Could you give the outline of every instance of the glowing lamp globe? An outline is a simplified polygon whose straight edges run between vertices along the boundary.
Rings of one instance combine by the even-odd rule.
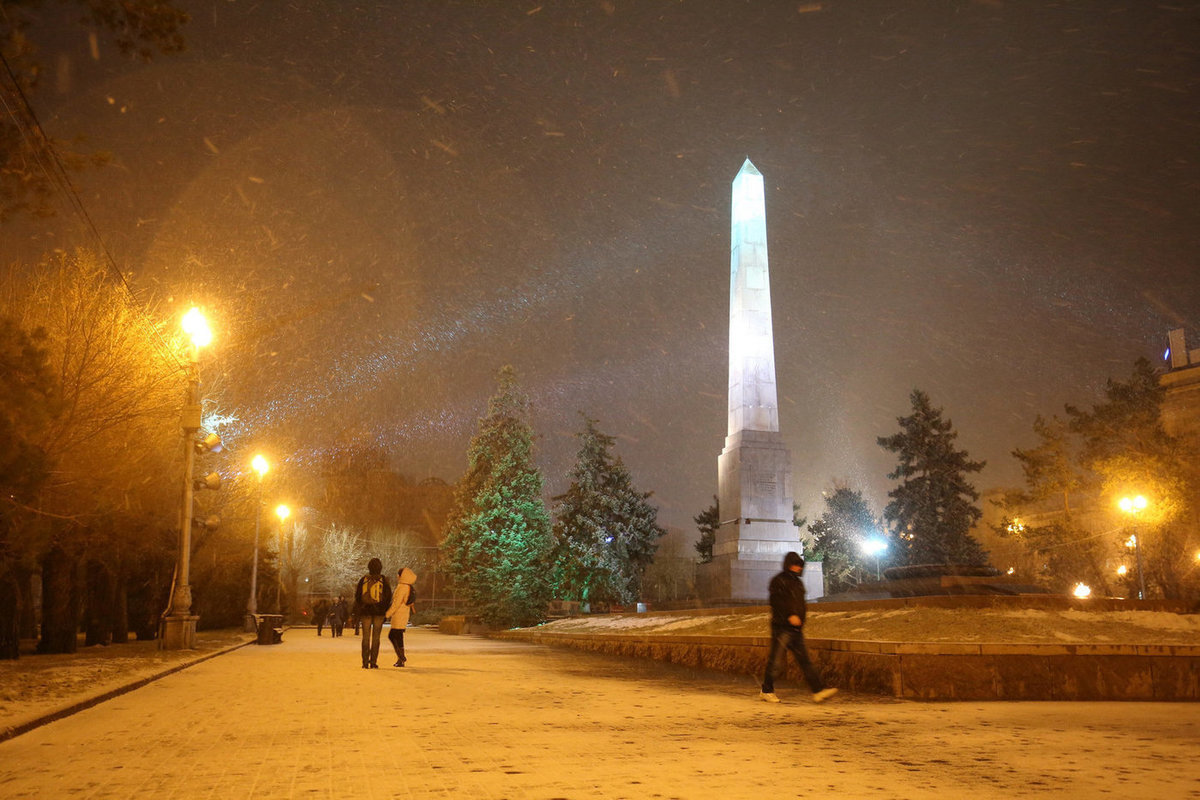
[[[1143,510],[1147,507],[1148,503],[1147,499],[1140,494],[1135,497],[1124,497],[1120,499],[1118,503],[1119,507],[1123,512],[1132,514]]]
[[[196,347],[204,347],[212,342],[212,333],[202,312],[197,307],[193,307],[183,316],[181,324],[184,331],[190,338]]]

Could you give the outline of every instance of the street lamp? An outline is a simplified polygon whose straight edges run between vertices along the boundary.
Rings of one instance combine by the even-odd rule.
[[[880,568],[880,558],[883,552],[887,550],[887,542],[880,538],[873,537],[863,541],[861,548],[864,553],[870,556],[874,556],[876,563],[876,577],[877,581],[881,579]]]
[[[222,445],[220,437],[213,432],[200,441],[195,437],[202,426],[202,413],[199,385],[199,350],[212,342],[212,333],[202,312],[193,306],[182,318],[181,325],[191,341],[187,368],[188,382],[181,417],[181,425],[184,441],[184,475],[182,512],[180,521],[179,548],[175,585],[171,600],[169,613],[164,617],[162,648],[167,649],[194,649],[197,615],[191,615],[190,565],[191,531],[193,523],[193,493],[195,489],[206,488],[217,489],[220,485],[220,476],[214,473],[199,481],[192,480],[196,453],[219,452]],[[220,522],[214,517],[201,524],[213,528]]]
[[[278,530],[278,538],[277,585],[276,601],[277,613],[283,614],[282,600],[283,582],[283,529],[284,523],[290,514],[290,508],[284,504],[279,504],[275,510],[280,522]]]
[[[257,613],[257,580],[261,517],[263,480],[269,469],[269,463],[263,455],[257,453],[251,461],[252,468],[258,475],[258,490],[256,499],[255,532],[250,591],[247,608],[247,615],[246,630],[251,632],[257,629],[253,616]]]
[[[1118,505],[1121,511],[1129,515],[1133,532],[1131,539],[1134,547],[1139,587],[1138,600],[1145,600],[1145,586],[1140,547],[1140,538],[1137,534],[1136,515],[1147,508],[1148,502],[1144,496],[1139,495],[1132,497],[1124,497],[1119,500]]]

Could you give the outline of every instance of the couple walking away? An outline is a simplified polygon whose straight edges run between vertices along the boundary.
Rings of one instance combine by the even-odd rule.
[[[411,615],[416,598],[413,586],[417,577],[413,571],[406,567],[399,570],[397,576],[397,587],[394,594],[386,578],[382,574],[382,562],[377,558],[372,558],[368,564],[368,574],[361,578],[355,589],[355,606],[362,624],[362,669],[378,668],[377,662],[384,619],[391,619],[391,630],[389,637],[398,657],[395,666],[404,667],[406,660],[404,649],[404,630]]]

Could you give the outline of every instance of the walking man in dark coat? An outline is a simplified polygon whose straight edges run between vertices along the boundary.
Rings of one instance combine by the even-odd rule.
[[[772,579],[769,585],[769,599],[771,610],[771,642],[760,697],[764,702],[779,703],[780,699],[774,694],[774,682],[777,675],[785,672],[787,651],[792,652],[812,693],[813,702],[820,703],[837,692],[837,688],[825,688],[819,673],[809,657],[804,640],[803,628],[806,618],[806,595],[801,575],[805,562],[797,552],[789,552],[784,556],[783,570]]]
[[[347,604],[343,597],[339,595],[336,602],[332,606],[329,616],[329,622],[332,636],[339,637],[343,635],[343,630],[345,622],[349,615]]]

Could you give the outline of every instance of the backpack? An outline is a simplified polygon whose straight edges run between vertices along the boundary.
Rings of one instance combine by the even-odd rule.
[[[364,578],[361,597],[363,604],[376,606],[382,602],[383,592],[383,582],[381,576],[369,575]]]

